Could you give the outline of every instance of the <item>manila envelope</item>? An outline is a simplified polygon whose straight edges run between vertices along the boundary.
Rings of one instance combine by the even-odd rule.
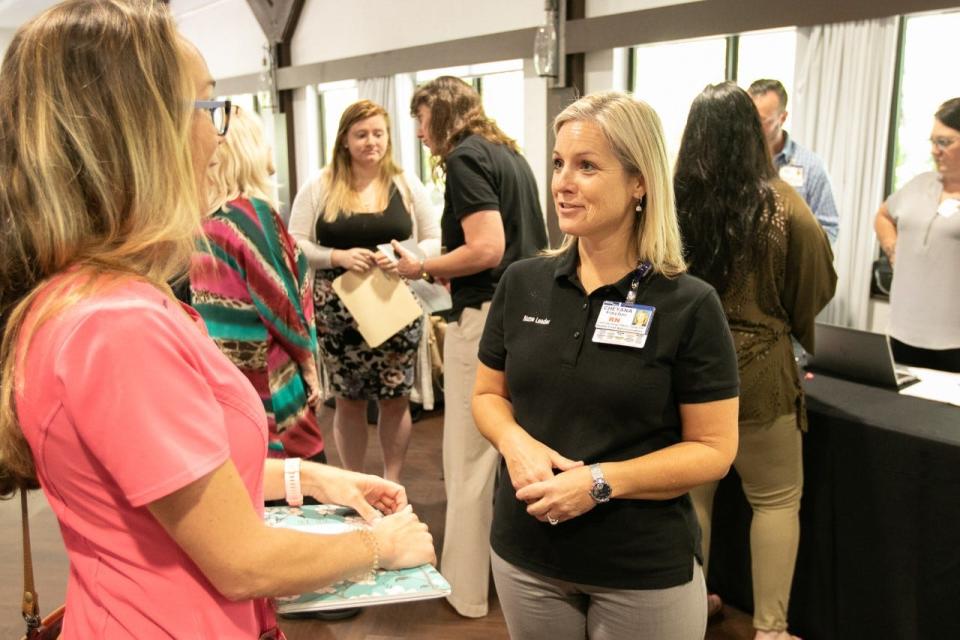
[[[351,271],[347,271],[333,281],[332,287],[356,321],[360,333],[369,346],[375,348],[415,320],[423,315],[423,311],[408,286],[398,276],[386,273],[380,269],[375,267],[362,274]]]

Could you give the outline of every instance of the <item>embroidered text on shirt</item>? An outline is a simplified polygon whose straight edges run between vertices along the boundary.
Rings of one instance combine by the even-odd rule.
[[[528,315],[524,315],[522,318],[523,322],[533,323],[543,325],[548,325],[552,322],[550,319],[537,317]]]

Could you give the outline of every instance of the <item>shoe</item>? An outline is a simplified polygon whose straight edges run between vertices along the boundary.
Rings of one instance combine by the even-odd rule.
[[[723,609],[723,602],[719,595],[715,594],[708,594],[707,603],[707,608],[708,618],[712,618],[720,614]]]
[[[326,621],[335,621],[348,619],[356,616],[362,611],[363,607],[352,607],[354,608],[333,609],[287,613],[279,613],[280,617],[287,619],[316,619]]]

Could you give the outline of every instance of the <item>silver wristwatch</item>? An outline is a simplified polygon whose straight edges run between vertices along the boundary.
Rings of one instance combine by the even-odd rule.
[[[597,503],[604,503],[610,501],[612,494],[612,489],[606,481],[599,463],[595,463],[589,466],[593,479],[593,484],[589,492],[590,497]]]

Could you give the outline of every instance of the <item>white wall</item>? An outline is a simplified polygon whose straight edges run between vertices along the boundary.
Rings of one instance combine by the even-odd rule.
[[[655,8],[665,6],[705,1],[707,0],[586,0],[586,5],[585,10],[587,18],[600,16]]]
[[[600,91],[614,90],[625,91],[627,87],[627,64],[628,48],[615,48],[589,52],[585,54],[584,80],[584,92],[588,94]]]
[[[213,78],[224,78],[260,72],[262,67],[263,47],[267,40],[246,0],[171,0],[170,6],[181,34],[198,47],[205,56]]]
[[[523,98],[525,127],[523,153],[529,164],[536,181],[540,198],[541,209],[546,217],[546,202],[550,187],[550,178],[547,174],[547,128],[544,118],[547,108],[547,79],[538,77],[534,69],[532,58],[524,60],[524,94]]]
[[[9,44],[12,39],[16,29],[10,28],[0,28],[0,57],[5,54],[5,52]]]
[[[543,22],[543,0],[487,0],[480,2],[421,0],[367,0],[347,2],[340,0],[311,0],[305,3],[291,46],[292,63],[298,65],[343,58],[536,26]],[[444,62],[438,59],[436,67],[444,66]]]

